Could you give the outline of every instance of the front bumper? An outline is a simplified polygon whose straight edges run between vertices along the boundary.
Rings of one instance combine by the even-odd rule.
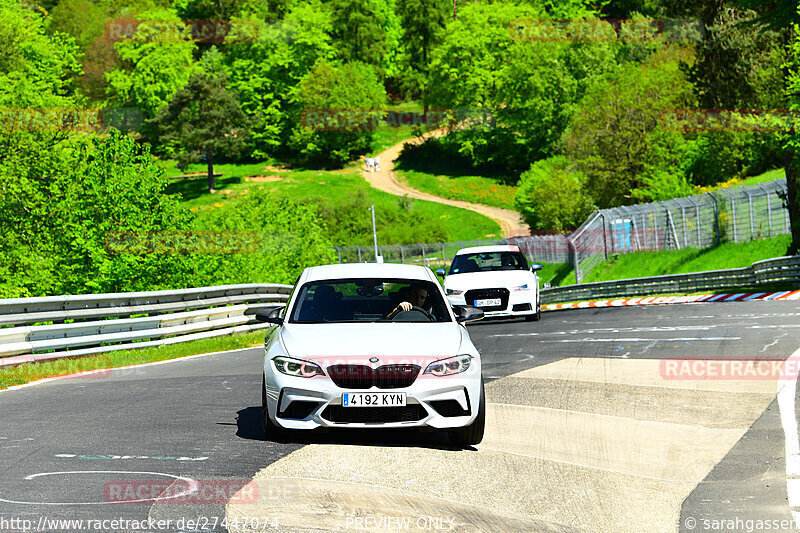
[[[537,291],[533,290],[519,291],[509,290],[509,299],[506,308],[501,310],[484,311],[485,318],[502,317],[513,317],[517,316],[521,317],[536,314],[537,310]],[[451,306],[458,305],[473,305],[473,302],[467,302],[465,298],[466,291],[459,295],[448,295],[447,298]]]
[[[396,428],[427,427],[437,429],[447,429],[467,426],[475,420],[480,399],[481,368],[479,358],[474,358],[468,370],[455,376],[438,377],[420,374],[410,387],[386,389],[347,389],[338,387],[327,375],[308,378],[289,376],[273,370],[266,372],[267,405],[270,417],[277,425],[287,429],[344,428]],[[383,407],[365,408],[342,407],[342,395],[346,392],[406,392],[407,411],[382,411],[396,408]],[[291,405],[296,402],[309,402],[317,404],[295,404],[310,408],[310,413],[298,419]],[[383,413],[389,418],[404,419],[401,421],[382,421]],[[370,409],[370,413],[351,411],[358,409]]]

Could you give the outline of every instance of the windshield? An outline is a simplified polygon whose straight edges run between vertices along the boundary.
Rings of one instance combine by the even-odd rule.
[[[292,310],[290,322],[299,323],[328,323],[392,321],[397,322],[452,322],[450,314],[438,288],[434,283],[420,280],[362,278],[351,279],[323,280],[307,283],[302,287]]]
[[[526,260],[522,253],[513,251],[499,251],[497,252],[467,253],[455,256],[450,269],[450,274],[470,273],[491,271],[514,270],[528,270],[528,265]]]

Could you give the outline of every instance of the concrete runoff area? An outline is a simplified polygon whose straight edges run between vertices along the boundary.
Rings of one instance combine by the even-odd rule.
[[[775,398],[776,380],[714,381],[664,379],[659,373],[659,360],[649,359],[565,358],[488,383],[486,439],[472,450],[309,444],[261,470],[253,479],[261,489],[257,503],[227,505],[227,518],[243,520],[249,516],[277,516],[284,531],[349,531],[361,528],[430,530],[429,518],[451,519],[450,531],[676,531],[683,501],[729,451]],[[582,391],[577,403],[536,396],[542,385],[550,381],[561,386],[563,397],[570,397],[573,385]],[[680,406],[667,421],[657,410],[663,397],[664,405]],[[707,401],[719,393],[724,401]],[[614,394],[625,387],[625,395]]]

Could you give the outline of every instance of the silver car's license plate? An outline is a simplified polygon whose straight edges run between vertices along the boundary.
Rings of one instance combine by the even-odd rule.
[[[474,307],[484,307],[501,306],[501,299],[483,299],[475,300]]]
[[[380,392],[378,393],[343,393],[342,398],[342,405],[345,407],[389,407],[406,406],[406,393],[390,393]]]

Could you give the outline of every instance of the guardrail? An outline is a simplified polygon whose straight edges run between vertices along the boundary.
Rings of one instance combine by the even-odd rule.
[[[125,349],[163,345],[265,328],[270,325],[255,322],[254,314],[260,308],[277,303],[285,303],[292,289],[290,285],[262,284],[247,284],[197,288],[180,290],[25,298],[0,300],[0,327],[0,345],[0,368],[30,362],[101,353]]]
[[[589,283],[544,289],[541,292],[541,303],[545,304],[570,302],[584,300],[655,295],[656,294],[685,293],[711,290],[732,289],[788,282],[800,282],[800,256],[788,256],[755,262],[749,267],[724,270],[709,271]]]

